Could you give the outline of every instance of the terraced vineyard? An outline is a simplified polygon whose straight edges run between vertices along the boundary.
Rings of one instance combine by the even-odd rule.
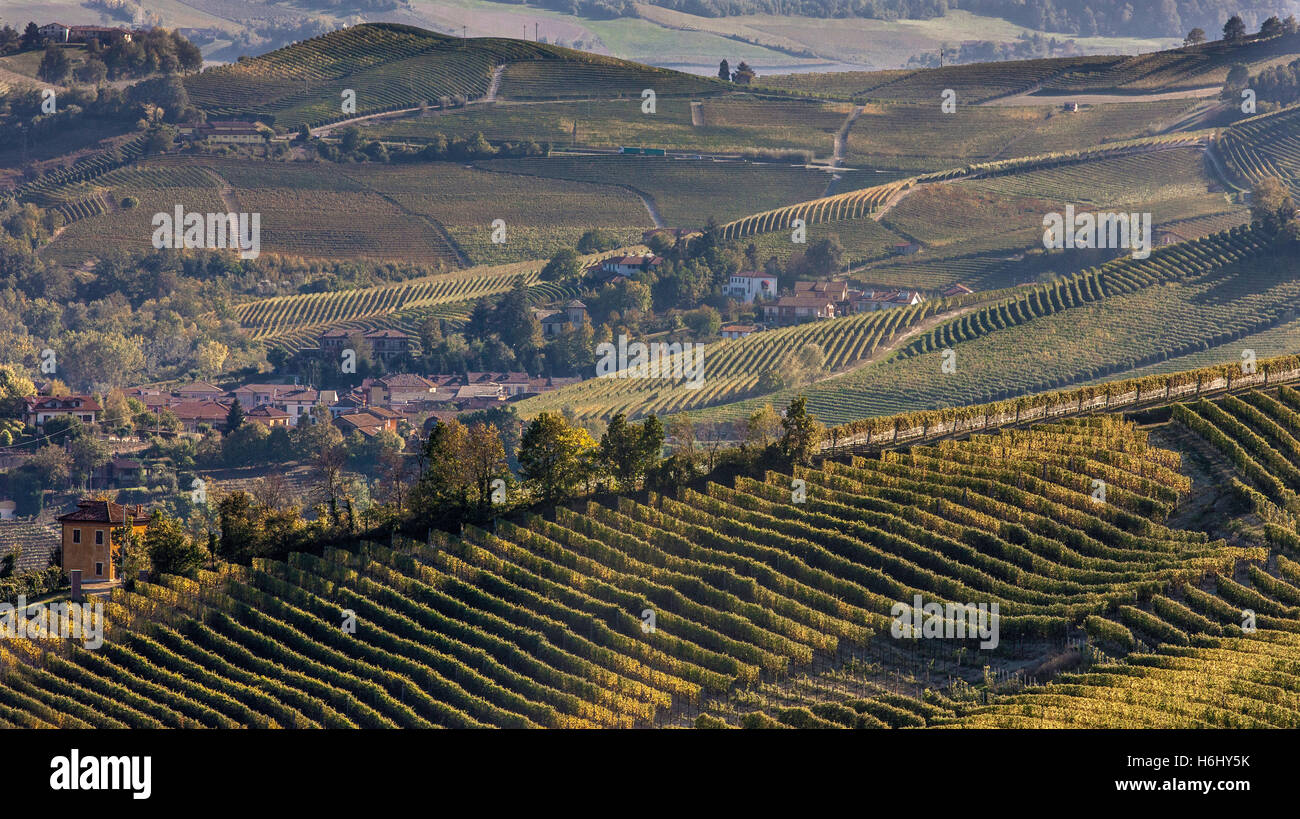
[[[760,380],[767,372],[778,370],[784,360],[811,343],[819,346],[825,355],[824,366],[829,372],[856,365],[930,317],[953,308],[956,303],[935,299],[912,307],[867,313],[788,327],[706,346],[702,383],[691,387],[689,378],[597,378],[524,400],[518,404],[519,414],[529,418],[541,412],[566,410],[579,419],[608,418],[621,411],[632,418],[648,414],[669,414],[739,400],[760,389]],[[676,366],[676,357],[660,367]]]
[[[202,574],[198,582],[166,577],[112,594],[107,641],[99,652],[75,648],[72,642],[10,641],[0,650],[7,685],[0,687],[0,717],[6,725],[97,726],[567,727],[652,725],[679,718],[684,708],[791,674],[820,658],[854,656],[873,644],[898,645],[889,635],[892,605],[898,600],[997,601],[1001,656],[1037,656],[1062,646],[1083,627],[1098,634],[1144,600],[1217,573],[1221,579],[1265,553],[1165,527],[1159,521],[1188,487],[1176,454],[1147,446],[1145,433],[1114,418],[1096,418],[851,464],[829,463],[793,473],[809,486],[806,504],[791,504],[789,473],[648,498],[556,512],[556,518],[497,523],[496,534],[468,527],[461,538],[306,555]],[[1097,505],[1088,494],[1092,474],[1107,476],[1110,502]],[[356,616],[355,635],[340,628],[349,612]],[[655,612],[655,628],[642,629],[644,609]]]
[[[558,285],[536,281],[542,262],[523,262],[408,280],[403,282],[353,290],[280,296],[243,303],[232,307],[233,315],[253,339],[296,348],[315,346],[318,332],[333,326],[361,327],[376,329],[389,326],[405,328],[427,314],[418,311],[434,308],[452,308],[451,317],[468,311],[466,304],[476,299],[506,292],[521,278],[536,290],[537,299],[557,297],[569,292]]]
[[[1274,113],[1252,118],[1236,124],[1225,130],[1214,144],[1214,149],[1237,184],[1247,189],[1263,177],[1275,177],[1289,181],[1293,188],[1300,188],[1300,150],[1297,146],[1300,135],[1300,108],[1293,107]]]

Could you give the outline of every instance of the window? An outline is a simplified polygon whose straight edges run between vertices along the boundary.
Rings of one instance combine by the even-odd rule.
[[[102,545],[104,542],[104,534],[103,530],[95,530],[95,541],[96,545]]]
[[[103,562],[96,562],[95,567],[95,573],[98,578],[103,576]]]
[[[72,533],[73,536],[72,541],[77,544],[81,543],[81,535],[82,533],[80,529],[74,529]]]

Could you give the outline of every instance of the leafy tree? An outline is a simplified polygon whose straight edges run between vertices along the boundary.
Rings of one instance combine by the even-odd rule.
[[[339,135],[340,141],[339,146],[345,153],[350,153],[356,150],[360,144],[361,134],[359,129],[355,126],[349,126],[340,130]]]
[[[71,476],[72,462],[67,452],[62,447],[47,444],[37,449],[25,465],[36,479],[42,489],[54,489],[65,485]]]
[[[1252,190],[1251,205],[1252,223],[1269,233],[1288,238],[1295,238],[1297,227],[1296,207],[1288,186],[1281,180],[1275,177],[1267,177],[1260,180]]]
[[[779,449],[782,456],[791,463],[805,465],[810,464],[824,435],[824,427],[806,411],[806,397],[800,395],[791,402],[784,417],[781,422],[782,436],[779,442]]]
[[[128,588],[133,587],[140,573],[148,564],[148,551],[143,539],[131,526],[118,526],[113,529],[111,536],[111,559],[120,577],[124,578]],[[159,514],[156,509],[154,515]]]
[[[107,79],[108,69],[102,60],[93,57],[87,59],[75,72],[76,79],[83,84],[92,85],[100,85]]]
[[[610,422],[599,444],[598,459],[615,479],[622,491],[634,491],[641,478],[658,465],[665,437],[663,427],[656,416],[650,416],[639,425],[628,424],[624,413],[618,413]]]
[[[67,445],[68,454],[71,460],[71,472],[73,479],[83,486],[88,482],[95,469],[106,463],[110,457],[105,445],[92,436],[87,434],[70,440]]]
[[[756,410],[743,422],[742,439],[746,447],[753,447],[761,450],[765,449],[776,440],[781,430],[781,417],[769,403]]]
[[[1270,37],[1282,34],[1284,31],[1284,24],[1280,18],[1276,16],[1271,16],[1262,23],[1259,32],[1261,36]]]
[[[523,433],[517,457],[520,467],[520,475],[533,494],[550,504],[569,496],[577,485],[583,481],[587,457],[596,447],[596,443],[585,429],[571,425],[561,414],[542,412],[530,423]]]
[[[430,432],[422,451],[422,470],[411,495],[412,511],[418,519],[428,523],[454,518],[468,504],[467,469],[463,459],[468,431],[459,421],[454,419],[434,425]]]
[[[20,418],[25,408],[25,398],[37,395],[34,383],[19,369],[10,365],[0,365],[0,418]]]
[[[1184,46],[1190,46],[1205,43],[1207,38],[1204,29],[1197,27],[1190,30],[1184,40]]]
[[[1233,14],[1226,22],[1223,28],[1224,40],[1229,41],[1236,41],[1245,37],[1247,32],[1246,27],[1242,19],[1239,15]]]
[[[1247,87],[1250,81],[1249,69],[1244,64],[1236,63],[1230,67],[1221,95],[1222,99],[1235,99],[1239,97],[1242,90]]]
[[[505,451],[500,435],[493,426],[480,422],[469,427],[465,437],[462,459],[466,469],[466,478],[474,490],[477,507],[480,513],[485,513],[492,504],[492,484],[497,480],[508,480],[511,476],[507,464]]]
[[[585,231],[577,242],[576,248],[578,252],[584,254],[602,252],[616,248],[621,244],[620,239],[608,231],[596,228]]]
[[[164,515],[160,509],[154,509],[143,539],[143,544],[154,573],[175,575],[190,578],[195,577],[204,560],[204,548],[196,544],[177,519]]]
[[[271,433],[264,425],[250,421],[243,421],[234,431],[227,434],[222,441],[222,459],[226,465],[231,467],[248,465],[269,461],[267,454],[267,444]]]
[[[539,274],[541,279],[547,281],[561,281],[575,278],[580,275],[582,270],[579,256],[573,249],[563,248],[554,254]]]
[[[756,78],[756,74],[748,64],[742,60],[732,74],[731,80],[738,84],[748,85]]]

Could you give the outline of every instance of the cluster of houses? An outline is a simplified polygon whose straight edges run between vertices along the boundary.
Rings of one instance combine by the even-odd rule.
[[[169,411],[180,421],[183,431],[196,434],[206,427],[219,428],[225,423],[234,403],[238,401],[247,420],[272,428],[316,422],[321,407],[331,420],[346,435],[355,430],[370,438],[385,430],[396,433],[404,420],[416,429],[430,415],[440,416],[501,406],[511,400],[552,390],[582,379],[534,377],[522,372],[471,372],[464,374],[436,374],[425,376],[405,372],[366,379],[349,393],[292,384],[252,383],[228,390],[205,382],[193,382],[171,389],[138,386],[124,391],[126,397],[139,401],[151,412]],[[54,417],[71,416],[87,424],[95,424],[102,418],[103,408],[94,397],[86,395],[51,396],[41,395],[27,398],[23,422],[39,430]],[[125,462],[119,466],[125,471],[134,468]]]
[[[731,276],[724,294],[741,301],[758,305],[767,324],[786,325],[811,320],[825,319],[915,305],[926,299],[920,291],[906,289],[876,289],[853,286],[845,280],[797,281],[792,292],[779,293],[776,275],[758,272],[741,272]],[[759,328],[752,325],[728,325],[722,329],[725,338],[741,337]],[[944,291],[942,295],[949,296],[972,292],[968,287],[958,284]]]
[[[92,40],[98,40],[102,45],[118,40],[130,43],[135,36],[143,36],[146,32],[142,30],[133,30],[125,28],[88,25],[75,25],[71,26],[56,22],[52,22],[38,27],[40,38],[58,43],[87,43]]]

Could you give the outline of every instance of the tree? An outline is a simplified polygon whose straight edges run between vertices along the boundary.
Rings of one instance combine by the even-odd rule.
[[[1276,36],[1282,34],[1284,30],[1284,25],[1281,19],[1276,16],[1271,16],[1262,23],[1259,32],[1261,36],[1268,37]]]
[[[832,236],[812,244],[805,253],[804,258],[809,272],[818,275],[828,275],[839,272],[844,264],[844,249],[838,237]]]
[[[111,548],[111,559],[120,577],[123,577],[129,588],[133,586],[141,570],[145,569],[148,562],[147,548],[144,541],[132,526],[121,525],[114,528],[110,536]],[[159,514],[155,509],[154,515]]]
[[[746,447],[753,447],[760,450],[765,449],[776,440],[781,430],[781,417],[769,403],[756,410],[743,422],[742,439]]]
[[[341,445],[323,447],[315,453],[312,463],[317,475],[317,492],[326,505],[331,524],[335,527],[340,526],[342,519],[340,515],[340,503],[345,500],[343,472],[346,461],[346,453]]]
[[[813,456],[817,451],[824,434],[824,427],[806,411],[806,397],[800,395],[791,402],[781,423],[783,433],[779,443],[779,449],[783,457],[792,464],[810,465]]]
[[[725,58],[720,61],[718,73],[718,78],[727,83],[731,81],[731,72],[728,61]]]
[[[49,83],[56,84],[62,83],[70,74],[70,63],[62,48],[50,43],[46,48],[37,72],[39,78]]]
[[[70,440],[67,445],[68,454],[71,460],[72,477],[80,485],[85,486],[90,479],[94,471],[108,461],[109,454],[105,446],[91,435],[85,434]]]
[[[33,50],[39,47],[42,41],[38,25],[33,21],[27,24],[24,30],[21,41],[21,48],[24,50]]]
[[[102,60],[95,58],[88,58],[75,72],[76,79],[83,84],[92,85],[100,85],[107,79],[107,68]]]
[[[738,84],[748,85],[756,78],[756,74],[750,66],[742,60],[738,65],[736,70],[732,74],[731,80]]]
[[[53,489],[65,485],[71,476],[72,462],[67,452],[61,447],[48,444],[37,449],[25,465],[36,479],[42,489]]]
[[[621,243],[618,237],[609,231],[597,228],[593,228],[584,232],[577,242],[576,248],[579,253],[586,254],[607,251],[618,247]]]
[[[195,543],[177,519],[165,515],[156,508],[152,513],[149,525],[144,534],[143,543],[154,573],[174,575],[193,578],[201,567],[204,559],[204,548]]]
[[[34,383],[19,368],[9,365],[0,365],[0,418],[21,418],[25,407],[25,398],[37,395]]]
[[[1241,91],[1247,87],[1250,81],[1249,69],[1244,64],[1236,63],[1230,67],[1221,95],[1222,99],[1235,99],[1239,97]]]
[[[1207,38],[1204,29],[1197,27],[1189,31],[1184,41],[1184,46],[1190,46],[1200,44],[1205,42]]]
[[[463,459],[468,431],[458,420],[438,422],[431,430],[422,450],[422,469],[411,494],[412,512],[425,523],[454,519],[468,503],[466,474],[468,470]]]
[[[1250,208],[1252,217],[1252,223],[1268,233],[1289,238],[1294,238],[1297,226],[1296,207],[1288,187],[1282,180],[1275,177],[1267,177],[1260,180],[1252,191]]]
[[[538,275],[543,281],[561,281],[576,278],[582,271],[579,255],[573,250],[568,248],[563,248],[554,254]]]
[[[492,503],[492,485],[497,479],[506,480],[510,474],[507,464],[505,450],[498,432],[493,426],[480,422],[469,427],[464,443],[464,448],[462,457],[468,481],[475,491],[477,507],[480,513],[485,513]]]
[[[520,474],[531,491],[545,502],[552,503],[567,497],[584,478],[584,467],[588,456],[596,447],[596,443],[585,429],[570,425],[561,414],[542,412],[528,425],[523,434],[517,456],[520,467]]]
[[[614,478],[623,491],[634,491],[641,478],[658,465],[665,437],[663,427],[657,417],[652,415],[639,425],[628,424],[624,413],[618,413],[610,422],[599,444],[598,457],[600,462]]]
[[[346,153],[350,153],[356,150],[360,144],[361,134],[359,129],[355,126],[349,126],[339,131],[340,140],[339,147]]]
[[[1228,19],[1223,28],[1224,40],[1229,41],[1236,41],[1245,37],[1247,32],[1245,24],[1240,16],[1235,14]]]
[[[223,428],[224,434],[228,435],[240,428],[243,424],[246,416],[243,410],[241,403],[237,397],[233,401],[229,408]]]

